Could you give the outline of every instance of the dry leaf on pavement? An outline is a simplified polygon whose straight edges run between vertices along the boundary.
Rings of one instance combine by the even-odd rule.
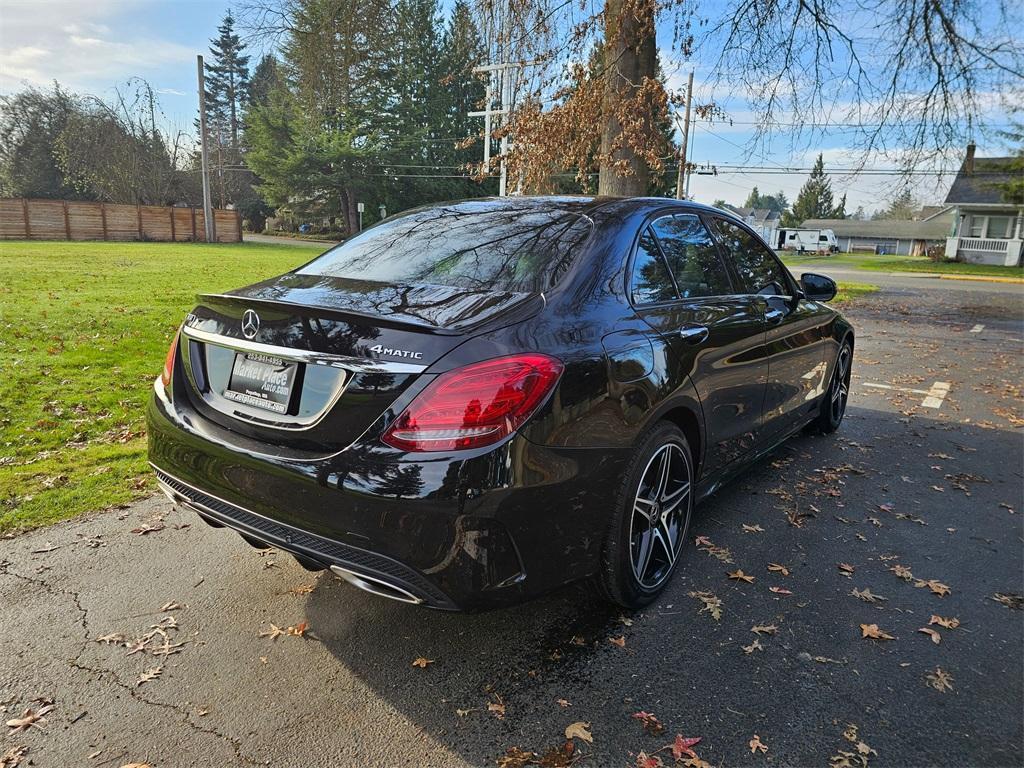
[[[283,636],[287,634],[287,630],[283,629],[272,623],[270,623],[270,629],[265,631],[260,631],[259,636],[262,637],[268,637],[273,640],[280,636]]]
[[[929,635],[934,643],[937,644],[941,643],[941,636],[939,632],[927,627],[923,627],[918,629],[918,633],[923,633]]]
[[[855,571],[855,566],[844,562],[842,563],[838,563],[837,566],[842,575],[849,577],[851,577]]]
[[[621,648],[625,648],[626,640],[625,635],[615,638],[612,637],[608,638],[609,642]]]
[[[918,588],[928,587],[932,593],[942,597],[950,594],[950,587],[936,580],[926,580],[918,579],[914,582],[914,586]]]
[[[780,587],[776,586],[771,586],[773,587],[769,587],[769,591],[777,594],[786,595],[792,595],[793,593],[792,591],[785,588]]]
[[[631,717],[640,721],[644,730],[652,735],[658,735],[664,731],[664,726],[652,712],[640,711],[633,713]]]
[[[494,715],[499,720],[504,718],[506,710],[506,706],[500,696],[494,694],[496,698],[496,702],[489,702],[487,706],[488,711]]]
[[[159,678],[162,673],[162,667],[155,667],[147,670],[142,674],[136,682],[136,687],[143,685],[145,683]]]
[[[885,640],[894,640],[895,638],[879,628],[878,624],[859,624],[862,632],[862,638]]]
[[[12,729],[10,733],[25,731],[32,727],[42,728],[42,724],[46,723],[45,715],[55,708],[52,704],[47,704],[34,711],[32,708],[26,708],[20,717],[6,721],[6,725]]]
[[[934,672],[929,673],[925,676],[927,684],[932,687],[941,692],[953,690],[952,682],[953,678],[949,673],[937,667]]]
[[[991,599],[1011,609],[1020,610],[1024,609],[1024,598],[1021,594],[1013,593],[1003,594],[1005,593],[995,593]]]
[[[750,645],[742,646],[744,653],[749,654],[757,650],[763,650],[763,646],[762,646],[756,637]]]
[[[429,664],[434,663],[434,660],[427,659],[423,657],[419,657],[412,661],[411,665],[418,668],[425,669]]]
[[[855,587],[850,594],[866,602],[872,603],[889,600],[888,598],[878,595],[873,594],[867,587],[863,590],[857,590]]]
[[[936,615],[932,615],[929,621],[929,625],[938,625],[948,629],[954,629],[960,626],[960,622],[958,618],[955,617],[951,618],[947,618]]]
[[[720,620],[723,608],[722,601],[716,596],[710,592],[702,591],[696,592],[692,591],[687,594],[692,598],[698,599],[703,603],[703,607],[697,613],[709,612],[714,620]]]
[[[770,572],[775,572],[780,573],[784,576],[789,576],[790,572],[786,566],[780,564],[774,563],[769,563],[766,569]]]
[[[755,579],[753,576],[744,573],[741,568],[731,572],[727,572],[728,578],[731,580],[743,581],[747,583],[754,583]]]
[[[756,524],[754,525],[742,524],[742,531],[745,533],[751,533],[764,532],[764,530],[761,526]]]
[[[756,732],[748,744],[752,753],[758,752],[767,753],[768,749],[767,745],[763,744]]]
[[[587,722],[577,721],[566,727],[564,732],[566,739],[578,738],[589,743],[593,743],[593,737],[589,729],[591,724]]]
[[[0,768],[17,768],[22,760],[28,752],[28,747],[20,745],[16,745],[8,749],[0,758]]]
[[[759,634],[766,634],[773,635],[777,632],[778,628],[776,625],[756,625],[749,631]]]
[[[506,754],[496,760],[498,768],[522,768],[534,761],[537,753],[522,750],[517,747],[511,747],[506,750]]]
[[[688,738],[684,737],[680,734],[677,734],[671,748],[673,757],[676,761],[680,761],[683,757],[698,758],[692,748],[702,740],[702,737],[696,737]]]

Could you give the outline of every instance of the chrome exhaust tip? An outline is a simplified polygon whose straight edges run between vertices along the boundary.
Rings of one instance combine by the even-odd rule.
[[[330,570],[348,583],[361,590],[377,596],[411,604],[422,604],[424,600],[402,588],[384,581],[380,579],[351,571],[336,565],[331,565]]]

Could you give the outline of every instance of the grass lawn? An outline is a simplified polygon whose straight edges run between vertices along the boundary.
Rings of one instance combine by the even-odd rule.
[[[817,265],[824,269],[826,265],[839,266],[868,271],[899,272],[919,272],[939,274],[957,274],[979,276],[1011,277],[1024,278],[1024,270],[1020,267],[1012,267],[951,262],[934,262],[924,257],[918,257],[853,253],[841,253],[830,256],[807,255],[803,256],[783,252],[781,258],[786,265],[795,268],[813,264]]]
[[[857,299],[879,290],[878,286],[859,282],[839,282],[837,295],[833,302],[841,304]]]
[[[0,532],[33,526],[122,503],[151,493],[154,487],[145,459],[144,408],[153,380],[160,372],[171,337],[199,292],[214,292],[238,287],[287,270],[309,260],[319,249],[267,244],[221,245],[146,243],[0,242],[0,268],[5,276],[0,286]],[[877,289],[861,283],[841,283],[838,301],[848,300]]]
[[[145,458],[143,409],[153,380],[160,372],[171,337],[199,292],[229,290],[287,270],[312,258],[319,250],[288,245],[243,244],[30,242],[0,242],[0,354],[0,532],[48,522],[131,500],[153,491]]]

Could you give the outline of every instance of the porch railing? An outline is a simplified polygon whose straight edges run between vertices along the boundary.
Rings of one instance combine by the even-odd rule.
[[[966,251],[996,252],[1001,253],[1007,253],[1008,241],[1003,239],[967,238],[959,238],[959,249]]]

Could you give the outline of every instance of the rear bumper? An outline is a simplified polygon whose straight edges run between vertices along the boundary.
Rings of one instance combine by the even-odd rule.
[[[158,381],[147,414],[150,459],[164,493],[208,519],[333,571],[365,590],[443,610],[476,610],[512,604],[589,575],[596,571],[610,513],[610,500],[626,457],[625,452],[591,449],[556,449],[537,446],[519,436],[493,450],[461,458],[423,454],[414,461],[397,461],[374,446],[355,446],[326,457],[300,456],[246,440],[212,423],[185,405],[171,404]]]

